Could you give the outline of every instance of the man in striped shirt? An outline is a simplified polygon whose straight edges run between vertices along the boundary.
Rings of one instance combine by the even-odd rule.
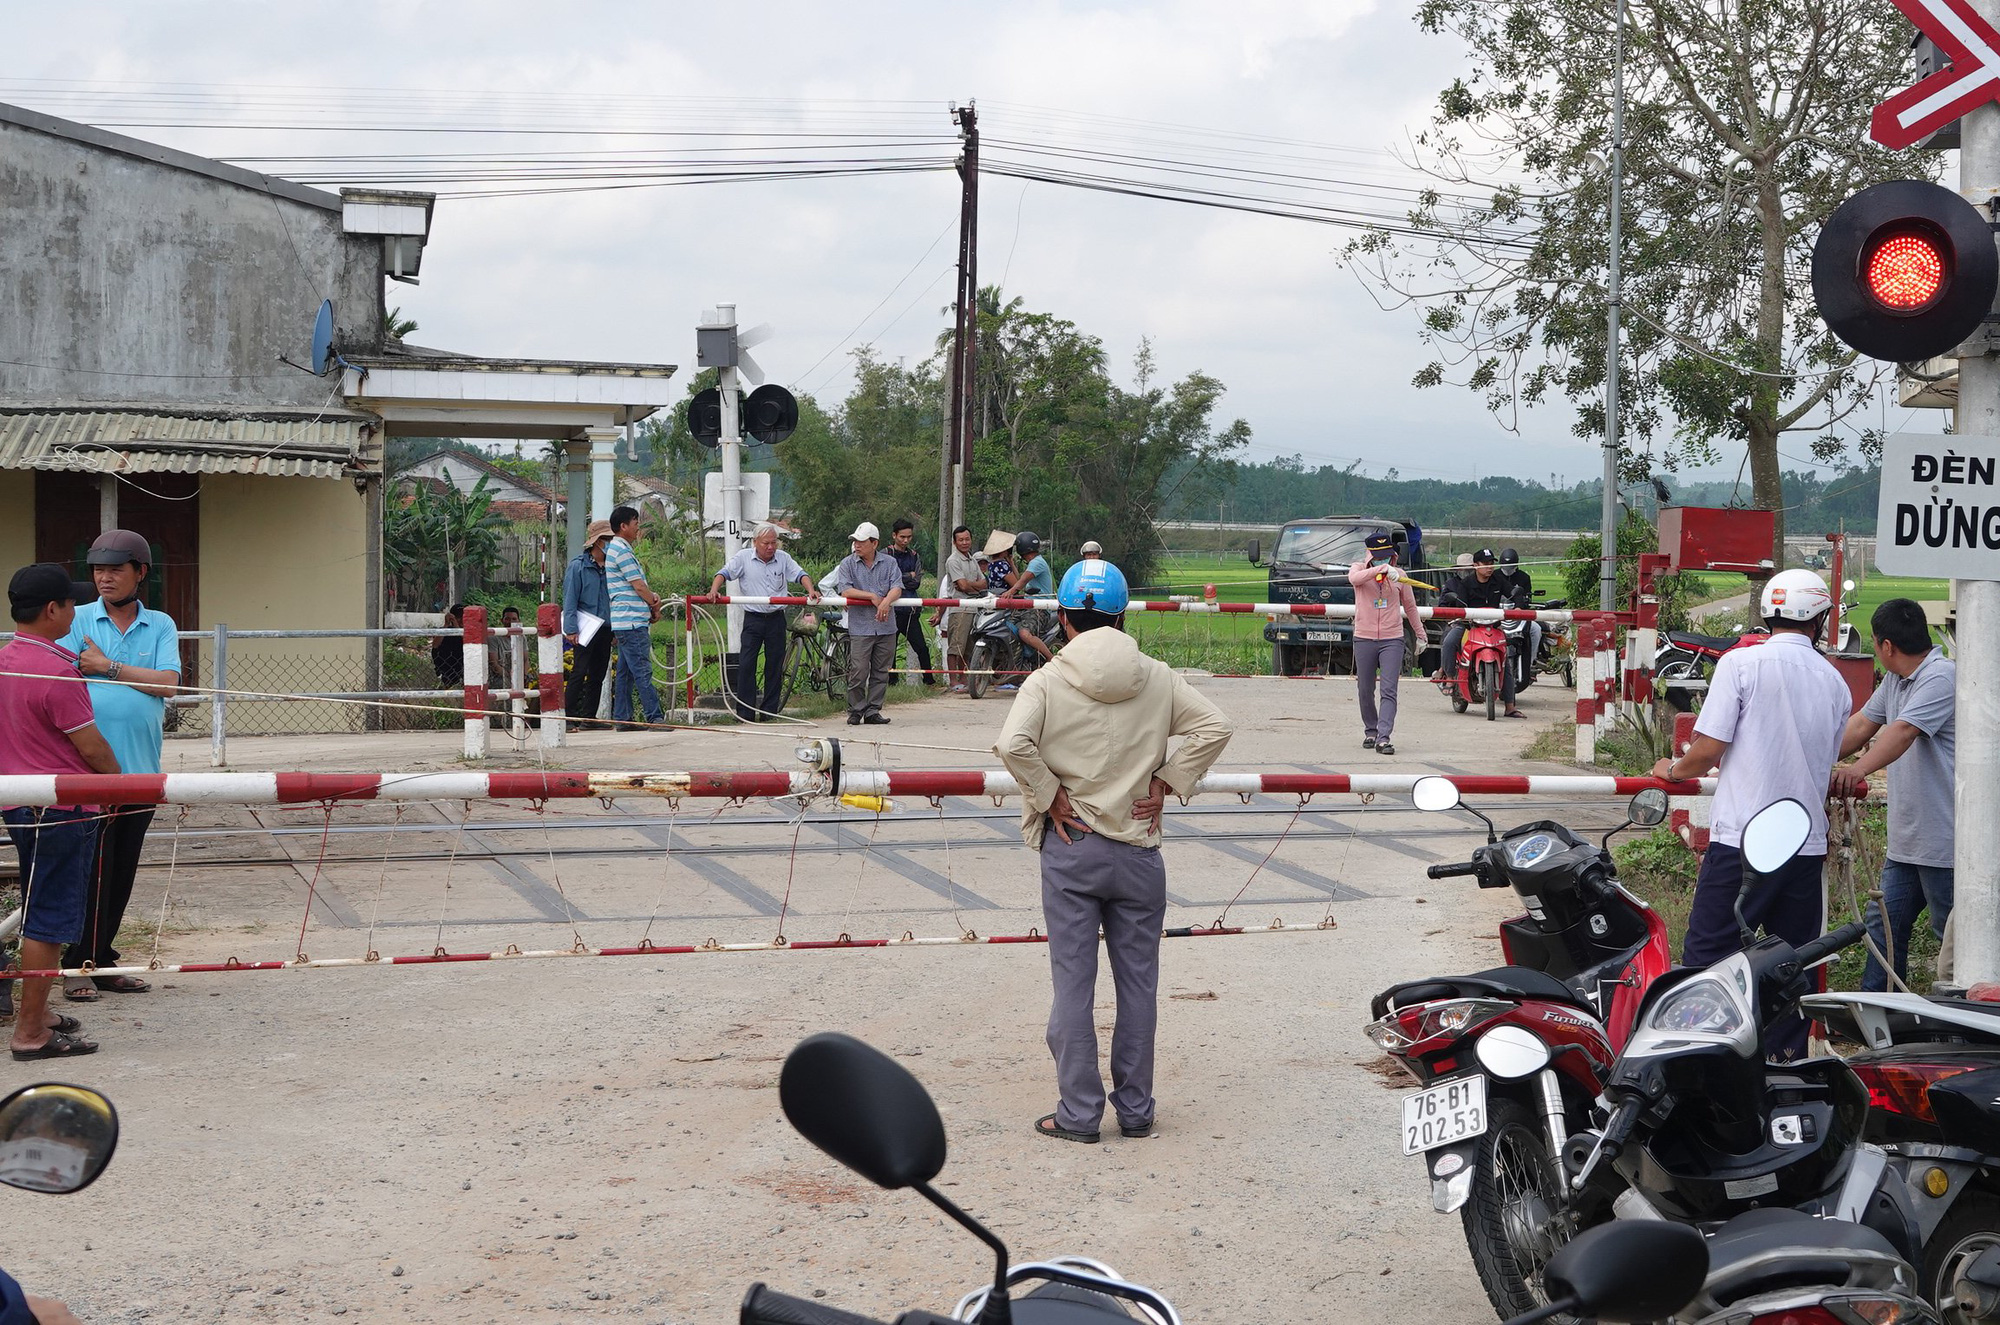
[[[635,707],[643,713],[646,725],[663,725],[665,715],[653,681],[650,626],[661,608],[661,598],[650,589],[632,546],[640,533],[640,513],[631,506],[618,506],[610,514],[613,536],[606,550],[605,573],[610,599],[610,628],[613,633],[616,658],[613,697],[613,717],[617,731],[641,730],[633,721]]]

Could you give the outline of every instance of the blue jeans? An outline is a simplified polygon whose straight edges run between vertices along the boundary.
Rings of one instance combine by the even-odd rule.
[[[1954,902],[1954,868],[1936,866],[1924,866],[1889,860],[1884,863],[1881,885],[1894,944],[1892,955],[1898,977],[1907,977],[1909,944],[1919,912],[1927,908],[1933,934],[1940,938]],[[1881,992],[1887,989],[1887,974],[1871,951],[1867,956],[1861,986],[1862,991]],[[1865,921],[1871,938],[1878,948],[1885,944],[1881,908],[1873,899],[1868,903]]]
[[[657,724],[664,721],[663,709],[653,681],[651,634],[649,627],[614,632],[616,656],[613,698],[613,720],[622,724],[632,721],[635,707],[643,713],[645,722]]]

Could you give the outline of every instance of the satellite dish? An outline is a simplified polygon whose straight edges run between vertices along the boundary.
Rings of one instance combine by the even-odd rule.
[[[791,435],[798,425],[798,404],[792,393],[783,387],[772,384],[758,387],[745,398],[742,409],[744,433],[760,442],[775,445]]]
[[[715,388],[708,388],[696,394],[686,405],[686,419],[690,434],[703,446],[714,448],[719,446],[722,424],[720,391]]]
[[[324,376],[335,359],[332,349],[334,325],[334,313],[332,300],[328,299],[322,302],[315,319],[311,345],[311,371],[317,376]]]

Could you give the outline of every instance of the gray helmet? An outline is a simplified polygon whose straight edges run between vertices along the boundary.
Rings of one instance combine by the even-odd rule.
[[[1014,546],[1019,555],[1031,557],[1039,553],[1041,541],[1035,533],[1025,531],[1016,535]]]
[[[101,534],[91,545],[86,560],[89,566],[114,566],[132,563],[150,566],[153,559],[150,546],[145,538],[129,530],[113,529]]]
[[[1511,547],[1501,549],[1498,555],[1498,564],[1506,566],[1516,566],[1519,562],[1519,557],[1517,551]]]

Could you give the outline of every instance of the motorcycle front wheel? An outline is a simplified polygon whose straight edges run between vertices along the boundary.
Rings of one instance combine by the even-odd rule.
[[[982,698],[993,682],[994,651],[988,641],[981,639],[974,642],[968,661],[967,687],[970,697],[975,699]]]
[[[1461,1211],[1466,1238],[1479,1277],[1496,1311],[1505,1320],[1546,1305],[1548,1300],[1542,1286],[1542,1268],[1572,1234],[1564,1216],[1563,1181],[1550,1156],[1540,1119],[1517,1100],[1498,1096],[1489,1102],[1490,1129],[1478,1141],[1471,1194]],[[1561,1325],[1575,1325],[1576,1316],[1560,1315],[1548,1319]]]
[[[1500,689],[1499,668],[1496,662],[1489,661],[1481,663],[1479,672],[1481,688],[1485,699],[1487,721],[1497,720],[1497,702]]]

